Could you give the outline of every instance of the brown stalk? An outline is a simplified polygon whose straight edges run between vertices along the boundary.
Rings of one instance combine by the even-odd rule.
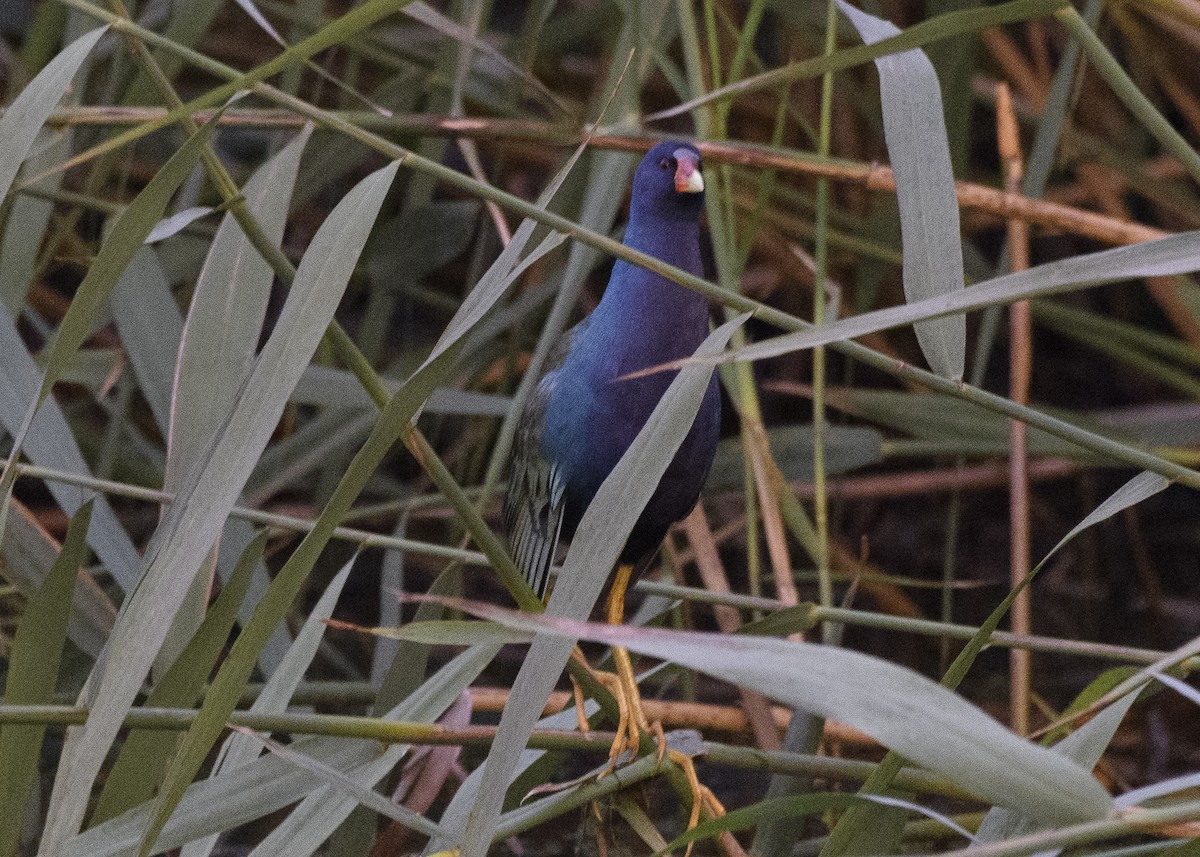
[[[693,550],[693,557],[705,589],[714,592],[726,594],[732,591],[722,562],[720,558],[714,536],[702,506],[698,505],[681,525]],[[754,735],[755,745],[764,750],[781,749],[780,728],[773,717],[768,701],[760,694],[741,689],[741,706],[746,720]],[[725,633],[734,633],[742,625],[739,611],[729,605],[713,605],[714,617],[720,630]],[[787,577],[791,579],[789,570]]]
[[[1008,193],[1000,189],[962,181],[955,183],[958,202],[963,209],[983,211],[997,219],[1018,218],[1045,229],[1079,235],[1108,245],[1126,245],[1163,237],[1170,233],[1147,225],[1125,221],[1070,206]],[[826,177],[877,192],[895,193],[896,185],[892,170],[884,165],[842,160],[818,160],[808,153],[776,150],[749,144],[696,141],[705,160],[757,169],[771,169],[784,173]],[[369,112],[349,117],[363,127],[379,130],[493,140],[533,140],[545,145],[562,146],[577,145],[582,135],[578,128],[547,123],[483,118],[458,119],[420,114],[397,115],[387,119]],[[166,115],[163,108],[75,108],[55,112],[47,122],[52,126],[91,124],[106,125],[134,125]],[[285,110],[229,110],[218,123],[252,126],[301,128],[307,118]],[[640,152],[647,150],[658,139],[647,136],[597,135],[591,137],[591,144],[598,149]],[[210,119],[214,111],[198,111],[194,116],[199,123]]]
[[[1027,426],[1018,419],[1010,422],[1010,585],[1019,587],[1030,569],[1030,540]],[[1010,398],[1021,404],[1028,404],[1032,362],[1031,321],[1029,301],[1018,301],[1010,306]],[[1020,186],[1023,170],[1022,155],[1017,121],[1007,85],[1001,84],[997,89],[996,115],[998,146],[1005,175],[1005,189],[1016,194]],[[1031,685],[1031,664],[1029,651],[1014,649],[1010,651],[1010,685],[1011,727],[1020,735],[1028,734]],[[1029,265],[1029,224],[1012,217],[1007,226],[1011,271],[1026,270]],[[1025,635],[1031,634],[1031,603],[1027,586],[1017,596],[1011,607],[1011,625],[1014,633]]]
[[[1002,28],[993,27],[979,31],[980,41],[1022,98],[1027,101],[1035,113],[1040,113],[1044,110],[1046,102],[1046,89],[1034,69],[1030,67],[1020,47]]]
[[[642,701],[648,719],[659,721],[666,729],[691,728],[707,733],[712,732],[741,735],[749,734],[753,728],[744,711],[738,706],[649,699],[645,697]],[[480,712],[501,712],[511,692],[507,689],[496,687],[471,687],[470,691],[473,710]],[[861,747],[877,747],[877,742],[868,735],[843,723],[826,721],[824,739]],[[549,698],[543,711],[543,717],[560,712],[573,703],[572,694],[566,691],[555,691]],[[790,710],[781,706],[767,705],[765,709],[775,730],[785,729],[791,714]],[[611,741],[611,733],[591,732],[598,750],[606,751]],[[445,735],[460,734],[474,736],[478,730],[492,729],[494,734],[494,727],[471,726],[466,730],[446,730]],[[538,734],[557,735],[554,731],[539,730]],[[439,743],[450,743],[441,737],[434,739]]]
[[[771,482],[778,469],[771,455],[765,428],[759,416],[743,413],[749,457],[752,464],[768,551],[774,577],[777,596],[781,602],[793,606],[799,603],[799,596],[791,575],[791,564],[784,527],[776,498],[772,489]]]

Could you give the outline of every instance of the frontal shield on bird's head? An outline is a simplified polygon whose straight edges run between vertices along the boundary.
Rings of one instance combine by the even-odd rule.
[[[674,180],[675,190],[679,193],[701,193],[705,188],[698,158],[694,150],[686,148],[679,148],[674,153],[676,167]]]

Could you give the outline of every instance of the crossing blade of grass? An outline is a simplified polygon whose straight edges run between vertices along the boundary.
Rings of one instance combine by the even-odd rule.
[[[22,91],[0,118],[0,199],[6,197],[21,165],[27,156],[40,130],[70,85],[74,76],[98,40],[104,35],[108,28],[103,26],[82,35],[56,56]]]
[[[545,614],[534,616],[475,603],[446,602],[512,629],[550,634],[569,642],[577,638],[617,646],[703,672],[738,686],[754,690],[788,705],[853,725],[922,766],[943,774],[968,791],[995,805],[1016,807],[1047,823],[1066,823],[1104,818],[1112,808],[1112,799],[1089,772],[1052,751],[1024,740],[947,688],[908,669],[860,653],[838,648],[764,637],[637,628],[586,623]]]
[[[331,615],[351,570],[358,557],[357,553],[333,578],[305,621],[304,625],[279,666],[272,674],[251,707],[254,712],[280,712],[286,710],[292,695],[316,653],[326,628],[326,621]],[[235,732],[228,737],[209,775],[209,779],[224,775],[253,761],[262,751],[262,744],[255,736]],[[186,844],[180,857],[208,857],[217,842],[217,835]]]
[[[346,774],[330,770],[330,776],[318,776],[326,783],[306,797],[291,813],[286,821],[273,831],[252,853],[256,857],[280,851],[296,857],[310,852],[304,844],[311,841],[315,850],[360,802],[359,791],[375,794],[369,791],[406,751],[407,747],[388,747],[368,768],[381,768],[377,776],[365,776],[362,768]],[[326,589],[292,647],[296,657],[287,659],[275,676],[264,709],[274,703],[279,709],[286,708],[287,701],[315,653],[342,588],[354,564],[353,558],[343,568]],[[223,768],[233,760],[252,760],[258,751],[258,739],[251,735],[232,735]],[[326,767],[317,759],[313,763]]]
[[[325,782],[327,786],[311,795],[294,810],[292,815],[310,819],[314,813],[305,804],[313,800],[320,808],[319,812],[328,813],[327,804],[350,797],[350,808],[360,805],[409,828],[429,836],[437,832],[436,824],[410,809],[395,803],[354,778],[305,755],[293,752],[287,747],[243,727],[234,726],[235,732]],[[275,839],[277,844],[274,850],[291,855],[310,853],[321,845],[327,837],[320,832],[293,830],[288,831],[292,836],[277,836],[275,831],[251,853],[251,857],[264,857],[272,851],[271,840]],[[312,850],[297,842],[298,838],[312,843]],[[286,821],[277,831],[282,830],[289,825]]]
[[[4,697],[6,704],[36,704],[53,702],[78,570],[87,558],[86,534],[92,513],[92,503],[82,505],[71,521],[60,553],[38,592],[30,600],[17,630],[9,658]],[[6,810],[0,814],[0,856],[7,857],[16,853],[29,802],[38,773],[38,764],[45,730],[45,726],[8,724],[0,729],[0,770],[5,774],[0,780],[0,803]]]
[[[723,355],[722,361],[758,360],[858,337],[870,333],[963,312],[1125,280],[1187,273],[1200,270],[1200,232],[1187,232],[1123,247],[1073,257],[987,280],[953,293],[935,296],[902,306],[888,308],[845,319],[814,329],[808,329],[770,339]]]
[[[961,291],[964,286],[963,263],[958,206],[938,78],[932,63],[920,49],[914,49],[877,58],[885,136],[890,161],[896,180],[903,251],[903,282],[906,299],[911,302]],[[932,371],[957,380],[963,377],[965,360],[966,318],[960,313],[926,321],[914,325],[920,347]],[[838,0],[838,7],[851,22],[867,45],[901,34],[895,26]]]
[[[1104,709],[1061,741],[1054,745],[1053,749],[1086,769],[1091,769],[1098,763],[1124,717],[1137,699],[1138,693],[1129,693],[1120,700]],[[1006,808],[995,807],[986,814],[977,831],[976,838],[978,843],[995,842],[1032,832],[1038,828],[1036,822],[1025,814]]]
[[[51,799],[41,854],[56,854],[79,827],[92,783],[115,735],[172,622],[192,579],[184,570],[195,570],[213,545],[248,476],[274,430],[291,391],[329,324],[380,206],[399,165],[396,161],[363,179],[335,208],[311,242],[278,322],[241,391],[238,403],[199,466],[193,468],[147,548],[144,579],[124,606],[102,662],[98,664],[84,695],[92,713],[85,725],[69,731]]]
[[[169,850],[211,834],[230,830],[300,801],[314,790],[313,775],[276,756],[266,755],[224,776],[192,783],[160,837],[158,849]],[[410,696],[383,716],[384,720],[434,723],[495,656],[495,646],[471,647],[452,659]],[[150,818],[154,805],[144,804],[117,818],[88,830],[71,840],[59,854],[63,857],[116,857],[133,853]],[[371,740],[354,740],[354,736],[301,736],[288,747],[339,771],[352,773],[375,762],[390,746]]]
[[[203,456],[235,404],[240,387],[253,366],[274,275],[270,265],[252,245],[232,214],[225,214],[197,280],[175,359],[166,364],[174,367],[167,435],[167,457],[163,486],[167,492],[177,492],[191,469]],[[300,159],[311,134],[312,126],[308,125],[280,152],[257,170],[242,190],[249,213],[262,228],[263,235],[274,245],[280,245]],[[200,577],[187,596],[187,608],[179,611],[156,662],[156,673],[167,666],[193,633],[208,592]],[[216,557],[210,554],[202,564],[210,570]],[[242,617],[249,619],[249,604]],[[257,574],[265,577],[265,568]]]
[[[108,236],[80,285],[48,349],[44,362],[45,374],[37,402],[44,401],[61,373],[91,331],[97,311],[106,303],[120,276],[143,245],[150,231],[162,217],[168,203],[191,172],[208,143],[219,119],[219,113],[180,147],[115,221]]]
[[[457,839],[457,831],[461,831],[464,827],[479,790],[484,770],[481,766],[475,770],[462,782],[442,815],[438,834],[431,839],[424,850],[425,854],[451,849]],[[578,719],[574,705],[538,721],[537,728],[566,730],[577,728]],[[519,776],[548,754],[545,750],[524,750],[520,756],[515,772]],[[541,802],[531,802],[523,805],[502,816],[502,822],[519,823],[519,817],[537,812]],[[586,710],[589,716],[599,709],[595,702],[588,701]],[[423,608],[437,603],[430,601],[422,604]]]
[[[240,392],[230,417],[214,440],[208,461],[201,461],[207,473],[214,463],[222,463],[223,447],[236,441],[241,459],[235,482],[223,484],[219,520],[211,520],[212,530],[206,534],[209,548],[275,427],[291,391],[331,321],[384,198],[395,177],[400,162],[394,162],[363,179],[335,208],[314,238],[298,270],[282,314],[271,337]],[[164,824],[217,738],[227,713],[236,705],[236,698],[223,697],[215,685],[206,696],[200,715],[189,730],[158,795],[152,820],[144,833],[138,854],[148,855]],[[256,613],[251,622],[259,621],[254,645],[237,648],[228,656],[221,672],[230,669],[236,655],[244,660],[234,667],[248,673],[276,623]],[[177,608],[185,592],[177,587],[172,604]],[[266,394],[269,385],[269,406],[253,400]],[[243,428],[254,437],[248,441],[234,427]],[[244,412],[247,420],[243,425],[238,422]],[[189,474],[185,487],[196,480]]]
[[[711,375],[710,367],[690,366],[679,373],[630,447],[599,490],[582,520],[547,608],[550,615],[585,618],[593,607],[633,526],[693,422]],[[547,698],[564,667],[574,643],[570,638],[542,636],[534,640],[518,675],[487,759],[477,799],[461,835],[461,857],[483,857],[490,845],[513,772]],[[711,334],[696,352],[701,357],[718,352],[749,315],[743,314],[724,324]]]
[[[231,213],[224,216],[196,284],[184,328],[172,394],[168,444],[168,459],[164,476],[164,490],[174,491],[206,449],[233,405],[239,388],[252,366],[267,306],[273,275],[271,267],[252,246]],[[248,209],[276,245],[282,240],[290,198],[302,154],[312,131],[308,125],[288,145],[254,174],[243,190]]]
[[[31,402],[35,400],[43,380],[43,374],[28,351],[12,317],[6,312],[0,312],[0,416],[0,423],[14,437],[20,432]],[[52,399],[42,405],[27,432],[24,452],[34,464],[52,467],[85,476],[92,475],[60,406]],[[96,497],[88,541],[106,568],[125,592],[132,590],[141,567],[141,558],[104,497]],[[56,481],[49,481],[46,487],[66,514],[73,515],[85,499],[85,491]]]
[[[262,531],[243,553],[234,572],[188,644],[159,682],[144,703],[148,707],[190,707],[194,706],[218,658],[222,653],[246,592],[251,574],[260,560],[266,545],[267,531]],[[90,819],[90,825],[99,824],[153,798],[178,742],[178,736],[172,732],[152,730],[134,730],[127,737],[109,773]]]
[[[222,530],[217,557],[217,573],[225,582],[230,577],[242,553],[255,536],[255,530],[249,522],[235,518],[229,518]],[[285,624],[279,624],[260,653],[259,663],[265,675],[273,674],[292,644],[292,636]],[[252,616],[253,606],[259,603],[267,590],[270,580],[265,564],[260,564],[251,579],[248,592],[239,615],[239,622],[244,627]]]

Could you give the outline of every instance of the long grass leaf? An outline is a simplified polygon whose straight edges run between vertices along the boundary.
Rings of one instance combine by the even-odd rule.
[[[164,479],[165,490],[175,490],[199,457],[203,454],[233,405],[239,388],[253,365],[274,274],[270,266],[252,246],[231,213],[222,220],[196,284],[180,344],[172,394],[167,463]],[[290,199],[301,156],[312,131],[308,125],[281,152],[256,171],[243,190],[249,212],[261,224],[265,235],[278,244],[282,239]]]
[[[237,568],[204,618],[196,633],[144,702],[146,707],[193,707],[230,635],[253,571],[265,549],[267,531],[263,531],[244,551]],[[105,780],[104,786],[90,819],[90,824],[94,825],[115,817],[133,806],[152,799],[161,782],[178,741],[178,736],[170,732],[153,730],[134,730],[129,734]]]
[[[244,384],[230,417],[217,436],[204,472],[227,466],[226,456],[237,462],[234,480],[223,473],[212,487],[220,492],[219,519],[214,516],[205,521],[209,548],[249,474],[249,467],[263,450],[281,415],[288,396],[327,328],[400,163],[394,162],[363,179],[333,210],[307,250],[275,330]],[[189,730],[159,794],[153,819],[143,836],[139,853],[148,854],[168,817],[202,763],[237,699],[222,698],[215,688],[207,694],[200,715]],[[238,668],[249,669],[257,659],[259,647],[238,650],[239,656],[251,658]],[[176,586],[172,603],[177,608],[184,592]],[[263,642],[275,625],[261,629]],[[200,486],[190,493],[204,502]],[[237,444],[237,453],[224,451],[231,444]],[[229,668],[232,652],[224,665]],[[177,565],[189,567],[185,560]]]
[[[1130,693],[1117,702],[1107,707],[1068,736],[1054,745],[1053,749],[1086,769],[1091,769],[1098,763],[1124,717],[1137,699],[1138,693]],[[1039,825],[1029,816],[1007,808],[995,807],[986,814],[977,831],[976,840],[981,843],[994,842],[1028,833],[1037,829]]]
[[[277,757],[264,756],[224,777],[201,780],[191,785],[158,840],[159,849],[166,850],[217,834],[256,820],[297,802],[313,791],[314,785],[312,775]],[[153,804],[143,804],[119,817],[87,830],[68,842],[60,853],[64,857],[126,857],[135,853],[142,834],[151,819]],[[373,742],[361,742],[324,736],[302,738],[289,745],[291,749],[319,759],[338,770],[352,770],[376,757],[380,746]]]
[[[316,653],[343,587],[357,558],[357,553],[332,579],[306,619],[304,625],[280,665],[271,676],[251,707],[252,712],[280,712],[286,710],[290,699]],[[250,763],[262,752],[262,741],[255,735],[236,732],[229,736],[221,750],[208,778],[227,775],[235,769]],[[218,843],[215,835],[189,843],[183,848],[181,857],[207,857]]]
[[[1039,297],[1125,280],[1186,273],[1200,270],[1200,232],[1187,232],[1128,246],[1073,257],[1008,274],[973,285],[949,295],[941,295],[852,317],[813,329],[804,330],[767,340],[723,355],[722,361],[763,359],[865,335],[886,329],[1030,298]]]
[[[1167,487],[1169,481],[1156,474],[1145,472],[1136,476],[1111,495],[1068,533],[1057,544],[1026,577],[1021,586],[1015,587],[991,613],[955,659],[943,677],[942,685],[953,690],[959,685],[1007,613],[1016,597],[1058,550],[1085,529],[1155,494]],[[857,805],[843,816],[827,841],[823,854],[839,855],[856,849],[857,843],[863,842],[867,848],[878,844],[880,825],[878,807]],[[888,791],[904,760],[901,753],[890,749],[886,757],[863,785],[859,791],[876,794]],[[899,827],[893,827],[892,838],[899,834]],[[1022,812],[1033,818],[1039,818],[1035,813]]]
[[[12,317],[6,312],[0,311],[0,415],[0,422],[14,437],[20,432],[31,401],[35,399],[42,381],[42,373],[29,353]],[[51,467],[82,476],[90,476],[91,472],[61,408],[52,398],[41,407],[28,430],[25,443],[25,453],[34,464]],[[127,592],[134,587],[141,565],[141,558],[104,497],[96,497],[88,542],[122,589]],[[90,492],[57,481],[49,481],[46,487],[66,514],[73,516]]]
[[[191,785],[158,840],[161,851],[176,848],[188,842],[253,821],[303,799],[317,788],[310,773],[276,756],[266,755],[221,777],[206,779]],[[449,661],[416,692],[382,716],[384,720],[435,722],[495,656],[496,647],[483,646],[470,648]],[[153,805],[146,803],[117,818],[88,830],[69,842],[57,857],[116,857],[133,853],[151,816]],[[309,736],[294,741],[289,747],[344,773],[355,772],[379,759],[390,747],[401,746],[337,736]]]
[[[149,404],[158,427],[165,436],[169,423],[171,392],[174,376],[174,366],[183,329],[183,320],[157,253],[153,248],[143,247],[133,258],[114,288],[109,304],[113,319],[134,369],[143,395]]]
[[[43,375],[37,396],[29,406],[22,423],[15,432],[9,459],[0,478],[0,495],[8,495],[16,470],[10,465],[18,459],[39,411],[57,382],[67,370],[82,344],[91,333],[96,313],[107,301],[119,278],[142,246],[147,235],[162,215],[169,201],[200,157],[215,125],[215,120],[202,128],[174,153],[118,218],[76,292],[46,352]],[[0,510],[0,530],[3,524],[3,510]]]
[[[0,120],[0,200],[7,195],[20,167],[44,123],[53,111],[71,83],[74,76],[96,43],[108,31],[106,26],[92,30],[77,39],[55,57],[29,84],[4,112]]]
[[[0,245],[0,301],[13,317],[19,315],[33,280],[43,239],[55,208],[53,201],[22,192],[11,201]],[[29,175],[37,175],[52,168],[70,155],[74,135],[68,130],[53,133],[45,143],[28,156],[23,168]],[[37,191],[57,191],[63,183],[63,174],[57,173],[37,185]]]
[[[80,285],[49,347],[44,361],[45,373],[38,401],[43,401],[77,350],[91,333],[97,311],[107,302],[121,275],[144,244],[146,237],[161,218],[171,198],[191,172],[209,142],[216,122],[210,121],[178,149],[115,221],[104,243]]]
[[[32,512],[17,500],[11,500],[9,516],[2,546],[5,578],[28,598],[32,598],[42,587],[61,551],[61,545],[44,528]],[[95,659],[111,632],[117,611],[110,598],[85,569],[79,568],[68,626],[68,638],[83,652]],[[93,519],[96,508],[93,500]]]
[[[910,670],[870,656],[840,648],[761,637],[592,624],[546,615],[535,616],[467,602],[447,602],[513,629],[552,634],[567,642],[582,638],[621,647],[687,667],[761,693],[787,705],[854,725],[902,755],[946,776],[969,791],[994,804],[1019,808],[1043,822],[1066,823],[1104,818],[1111,810],[1113,801],[1091,774],[1056,753],[1017,737],[991,717],[945,687]]]
[[[896,180],[904,260],[902,266],[904,290],[909,303],[963,290],[964,280],[958,206],[938,78],[931,62],[923,52],[917,49],[877,58],[885,137]],[[931,369],[941,376],[960,379],[965,369],[966,316],[952,315],[915,324],[918,341]],[[858,31],[865,44],[872,44],[901,33],[894,25],[860,11],[842,0],[837,5]]]
[[[37,704],[53,702],[77,575],[87,555],[86,535],[93,507],[90,502],[82,506],[72,519],[59,555],[37,594],[31,599],[18,628],[9,658],[4,697],[6,704]],[[6,857],[15,854],[26,817],[25,812],[36,780],[45,726],[9,724],[0,728],[0,805],[0,855]]]

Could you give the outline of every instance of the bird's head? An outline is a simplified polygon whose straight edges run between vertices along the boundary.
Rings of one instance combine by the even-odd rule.
[[[704,184],[701,171],[701,158],[697,149],[689,144],[677,142],[664,142],[653,147],[641,161],[634,175],[631,203],[631,217],[649,216],[675,220],[697,220],[704,205]]]

